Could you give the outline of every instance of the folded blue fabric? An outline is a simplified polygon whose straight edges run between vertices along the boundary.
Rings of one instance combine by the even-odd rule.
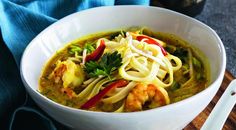
[[[0,26],[2,37],[0,40],[0,109],[0,129],[9,129],[14,130],[18,129],[31,130],[31,129],[38,130],[46,130],[67,129],[49,117],[36,106],[32,100],[26,100],[27,95],[21,82],[19,72],[19,67],[21,56],[25,48],[32,39],[40,32],[48,26],[53,23],[65,16],[78,11],[90,8],[101,6],[121,5],[128,4],[134,4],[149,5],[149,0],[0,0]],[[3,41],[1,40],[3,37]]]

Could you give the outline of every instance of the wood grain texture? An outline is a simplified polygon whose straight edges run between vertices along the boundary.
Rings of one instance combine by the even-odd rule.
[[[203,111],[190,123],[183,129],[186,130],[199,130],[202,126],[205,121],[216,104],[219,99],[222,95],[225,90],[229,84],[234,78],[232,74],[231,74],[226,70],[224,77],[224,79],[222,83],[220,88],[217,93],[213,99]],[[224,125],[223,130],[236,130],[236,107],[235,105],[231,112],[229,116]]]

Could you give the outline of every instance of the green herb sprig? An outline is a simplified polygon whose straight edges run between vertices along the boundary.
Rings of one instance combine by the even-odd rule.
[[[97,77],[103,75],[101,76],[106,76],[110,78],[111,75],[113,71],[119,68],[122,64],[122,59],[120,54],[116,51],[112,53],[106,53],[103,55],[99,61],[90,61],[85,63],[85,72],[87,72],[90,77]]]

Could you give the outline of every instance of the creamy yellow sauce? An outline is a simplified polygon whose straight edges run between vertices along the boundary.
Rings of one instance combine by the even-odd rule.
[[[115,37],[112,35],[119,33],[119,31],[111,31],[107,32],[98,33],[86,36],[73,41],[69,43],[63,48],[56,53],[47,63],[42,71],[42,74],[39,80],[39,92],[41,93],[50,99],[56,102],[70,107],[79,108],[82,104],[86,102],[86,100],[74,97],[75,98],[71,98],[66,94],[61,91],[62,85],[62,81],[55,83],[53,80],[49,79],[49,76],[55,68],[58,60],[64,61],[69,57],[74,56],[68,52],[68,48],[69,50],[70,45],[75,44],[83,47],[85,43],[92,43],[96,42],[96,40],[100,38],[105,37],[109,39]],[[169,45],[172,45],[176,47],[180,47],[184,49],[189,49],[193,52],[193,56],[199,61],[201,62],[202,66],[201,71],[195,73],[201,73],[201,80],[197,80],[195,79],[190,83],[183,87],[174,89],[169,87],[165,88],[168,93],[170,98],[170,102],[173,103],[184,99],[194,95],[203,90],[208,86],[210,77],[209,76],[210,70],[209,66],[208,61],[202,52],[197,49],[189,44],[189,43],[174,35],[160,32],[152,32],[147,29],[143,29],[143,34],[156,38],[165,42]],[[123,102],[119,102],[114,104],[104,104],[102,102],[95,105],[97,106],[90,110],[99,111],[112,111],[117,109]],[[181,83],[186,81],[188,77],[187,75],[186,78],[178,76],[184,73],[179,71],[174,73],[174,79]],[[75,93],[81,92],[85,88],[79,87],[74,89]],[[145,111],[145,106],[144,109]]]

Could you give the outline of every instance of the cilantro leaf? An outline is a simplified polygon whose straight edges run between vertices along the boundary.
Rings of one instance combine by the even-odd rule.
[[[101,75],[110,77],[111,73],[117,69],[122,65],[122,59],[120,53],[119,55],[117,51],[116,51],[112,53],[105,53],[101,58],[99,61],[90,61],[85,63],[85,72],[87,72],[90,77],[97,77]]]

